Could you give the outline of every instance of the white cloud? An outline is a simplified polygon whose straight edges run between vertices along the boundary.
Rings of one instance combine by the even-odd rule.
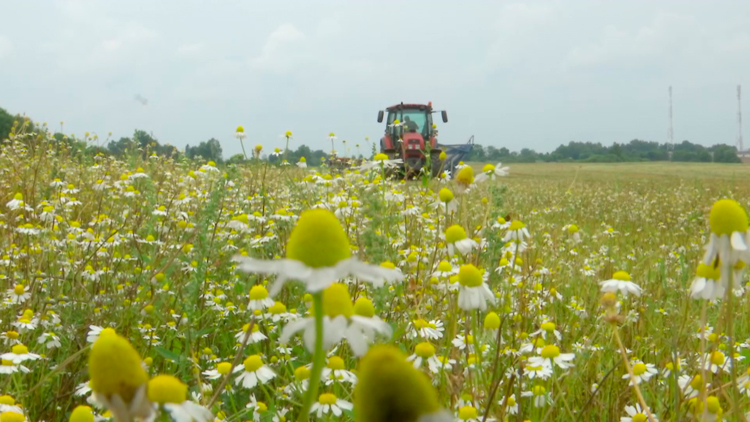
[[[285,23],[276,28],[268,37],[262,49],[260,56],[251,60],[251,65],[255,68],[264,71],[274,73],[288,73],[298,69],[306,60],[311,58],[309,52],[307,38],[304,33],[299,30],[293,25],[289,23]]]

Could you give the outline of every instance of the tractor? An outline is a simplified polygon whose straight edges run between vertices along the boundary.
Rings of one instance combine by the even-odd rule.
[[[432,114],[438,112],[432,108],[432,102],[425,104],[406,104],[402,103],[378,111],[377,122],[382,123],[387,112],[386,126],[384,135],[380,141],[380,152],[388,155],[389,159],[403,159],[399,172],[403,177],[408,179],[417,175],[423,171],[430,171],[433,178],[437,177],[444,171],[452,171],[456,165],[473,147],[473,135],[465,145],[439,145],[437,138],[438,133],[433,124]],[[447,111],[440,110],[441,118],[444,123],[448,122]],[[443,163],[439,158],[441,152],[446,152],[447,158]]]

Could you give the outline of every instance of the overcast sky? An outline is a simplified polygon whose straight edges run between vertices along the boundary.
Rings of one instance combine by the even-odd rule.
[[[634,138],[665,142],[667,137],[668,85],[674,86],[674,137],[704,144],[736,143],[736,85],[745,82],[750,96],[750,1],[398,1],[90,1],[0,1],[0,106],[13,113],[24,113],[57,129],[63,120],[65,133],[130,136],[135,128],[151,131],[160,141],[182,147],[215,137],[222,142],[225,158],[242,150],[232,136],[236,125],[245,125],[249,145],[284,146],[280,134],[289,129],[295,134],[292,143],[330,150],[327,134],[332,131],[351,144],[381,137],[384,127],[376,122],[377,110],[397,102],[432,102],[436,108],[449,110],[449,124],[439,124],[442,143],[461,143],[474,134],[477,143],[516,150],[527,147],[546,152],[567,141],[626,142]]]

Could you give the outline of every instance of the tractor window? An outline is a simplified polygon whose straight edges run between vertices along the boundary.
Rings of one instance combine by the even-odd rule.
[[[388,113],[388,125],[392,124],[397,119],[404,124],[403,129],[405,131],[413,131],[425,134],[431,133],[432,123],[432,118],[431,114],[423,110],[405,110],[394,110]]]

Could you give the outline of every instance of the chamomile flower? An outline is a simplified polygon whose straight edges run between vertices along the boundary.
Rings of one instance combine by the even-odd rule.
[[[718,265],[708,265],[700,263],[696,271],[696,275],[691,284],[690,289],[692,299],[700,299],[712,301],[723,298],[726,288],[725,280],[721,278],[720,270]]]
[[[458,300],[458,307],[466,311],[477,309],[484,311],[487,307],[487,302],[495,304],[495,297],[484,280],[481,272],[472,264],[462,265],[459,271],[458,277],[460,285]]]
[[[111,331],[104,331],[96,342],[92,345],[89,357],[89,372],[94,400],[109,410],[117,420],[127,421],[136,417],[147,418],[153,413],[152,405],[147,396],[147,387],[148,377],[142,365],[141,359],[138,353],[127,340]]]
[[[344,410],[351,411],[353,408],[353,404],[345,400],[339,398],[335,395],[331,393],[324,393],[319,396],[318,401],[311,406],[310,413],[315,413],[318,418],[322,418],[324,414],[332,413],[336,417],[341,416]]]
[[[358,372],[359,381],[354,391],[354,399],[358,417],[360,422],[380,422],[389,420],[395,415],[401,415],[406,420],[433,422],[448,422],[453,420],[452,415],[440,406],[437,393],[426,376],[415,368],[394,345],[376,345],[361,360]]]
[[[526,239],[530,238],[530,234],[524,223],[519,220],[513,220],[508,228],[508,230],[504,238],[503,237],[503,242],[511,242],[514,244],[523,244],[526,240]]]
[[[29,286],[25,286],[21,284],[16,284],[14,288],[7,290],[6,294],[11,303],[17,304],[22,303],[29,299],[31,297],[31,293],[29,293]]]
[[[507,176],[509,168],[507,167],[502,167],[502,163],[498,163],[496,166],[491,164],[487,164],[482,168],[482,172],[476,176],[475,181],[480,182],[486,180],[492,180],[497,177]]]
[[[471,251],[479,246],[476,241],[468,237],[464,229],[459,225],[454,225],[447,228],[444,236],[447,244],[449,257],[453,257],[455,250],[464,255],[470,253]]]
[[[250,324],[244,324],[241,330],[235,334],[235,339],[241,343],[246,335],[248,330],[251,330],[250,337],[248,340],[248,344],[252,344],[260,342],[268,338],[264,333],[260,331],[260,326],[257,324],[252,324],[252,328],[250,328]]]
[[[326,367],[323,368],[322,378],[327,386],[335,382],[342,382],[352,384],[356,384],[357,378],[352,372],[347,370],[343,359],[338,356],[331,356],[328,360]]]
[[[376,334],[380,334],[389,337],[392,333],[391,326],[373,315],[369,316],[357,314],[348,292],[347,286],[338,282],[332,285],[323,292],[323,345],[326,350],[345,338],[355,355],[362,356],[367,352],[368,344],[373,341]],[[314,318],[303,318],[288,323],[283,329],[279,340],[283,343],[287,343],[292,335],[303,330],[303,339],[305,345],[312,354],[314,350],[315,340],[315,323]]]
[[[215,380],[223,377],[230,373],[232,369],[232,364],[228,362],[221,362],[216,365],[214,369],[204,371],[203,374],[207,379],[211,380]]]
[[[36,360],[41,358],[39,354],[30,353],[28,349],[25,345],[21,344],[17,344],[11,347],[11,352],[0,355],[0,359],[7,360],[11,362],[16,365],[28,360]]]
[[[435,347],[431,344],[427,342],[421,342],[416,345],[413,354],[407,358],[407,361],[413,362],[414,368],[419,369],[422,367],[423,362],[426,363],[429,369],[433,373],[438,373],[442,365],[435,355]]]
[[[641,407],[639,403],[634,406],[627,405],[624,409],[627,415],[620,418],[620,422],[649,422],[649,418],[645,411]],[[658,418],[654,417],[654,422],[658,422]]]
[[[265,365],[260,355],[255,354],[247,357],[242,364],[238,365],[232,372],[241,374],[235,379],[235,384],[244,388],[251,389],[260,383],[260,384],[264,384],[276,377],[276,373]]]
[[[552,399],[546,389],[543,385],[533,385],[530,390],[524,391],[521,394],[522,397],[527,397],[531,398],[534,406],[538,408],[550,403]]]
[[[618,271],[613,274],[612,279],[601,281],[600,283],[602,292],[621,292],[624,296],[628,296],[628,294],[632,294],[636,296],[640,296],[642,290],[641,287],[631,281],[630,275],[624,271]]]
[[[249,294],[248,309],[253,310],[262,310],[267,308],[273,306],[275,302],[269,296],[268,290],[264,286],[260,285],[254,285],[251,289]]]
[[[295,228],[292,232],[286,247],[286,259],[279,259],[270,261],[253,259],[245,256],[235,256],[234,260],[239,263],[239,270],[251,273],[267,273],[276,274],[276,279],[271,286],[270,295],[275,296],[280,290],[286,280],[293,279],[305,282],[308,291],[315,292],[323,290],[336,281],[351,275],[380,287],[383,283],[403,279],[403,274],[392,269],[363,263],[352,257],[347,236],[338,220],[332,212],[321,208],[314,208],[302,213]]]
[[[169,413],[173,421],[178,422],[204,422],[213,421],[213,414],[207,409],[194,402],[187,400],[187,393],[188,387],[178,379],[170,375],[159,375],[148,381],[148,399],[152,402],[160,406]]]
[[[727,359],[726,355],[722,351],[716,350],[711,353],[705,354],[703,359],[705,363],[704,364],[705,370],[709,371],[715,374],[719,372],[719,371],[728,372],[731,367],[732,362],[731,359]]]
[[[539,356],[530,357],[528,360],[528,364],[535,366],[544,366],[548,368],[552,368],[553,364],[563,369],[567,369],[575,366],[570,362],[575,358],[575,354],[571,353],[560,353],[559,347],[555,345],[546,345],[541,351]]]
[[[649,381],[650,378],[658,374],[658,371],[654,364],[649,363],[647,364],[640,361],[631,362],[631,368],[633,377],[630,383],[639,384],[643,381]],[[624,374],[621,379],[629,379],[631,378],[630,374]]]
[[[746,210],[736,201],[729,199],[720,199],[712,207],[709,218],[711,235],[702,262],[707,265],[713,265],[717,259],[723,263],[722,273],[726,278],[730,269],[739,261],[750,261],[750,223]]]

